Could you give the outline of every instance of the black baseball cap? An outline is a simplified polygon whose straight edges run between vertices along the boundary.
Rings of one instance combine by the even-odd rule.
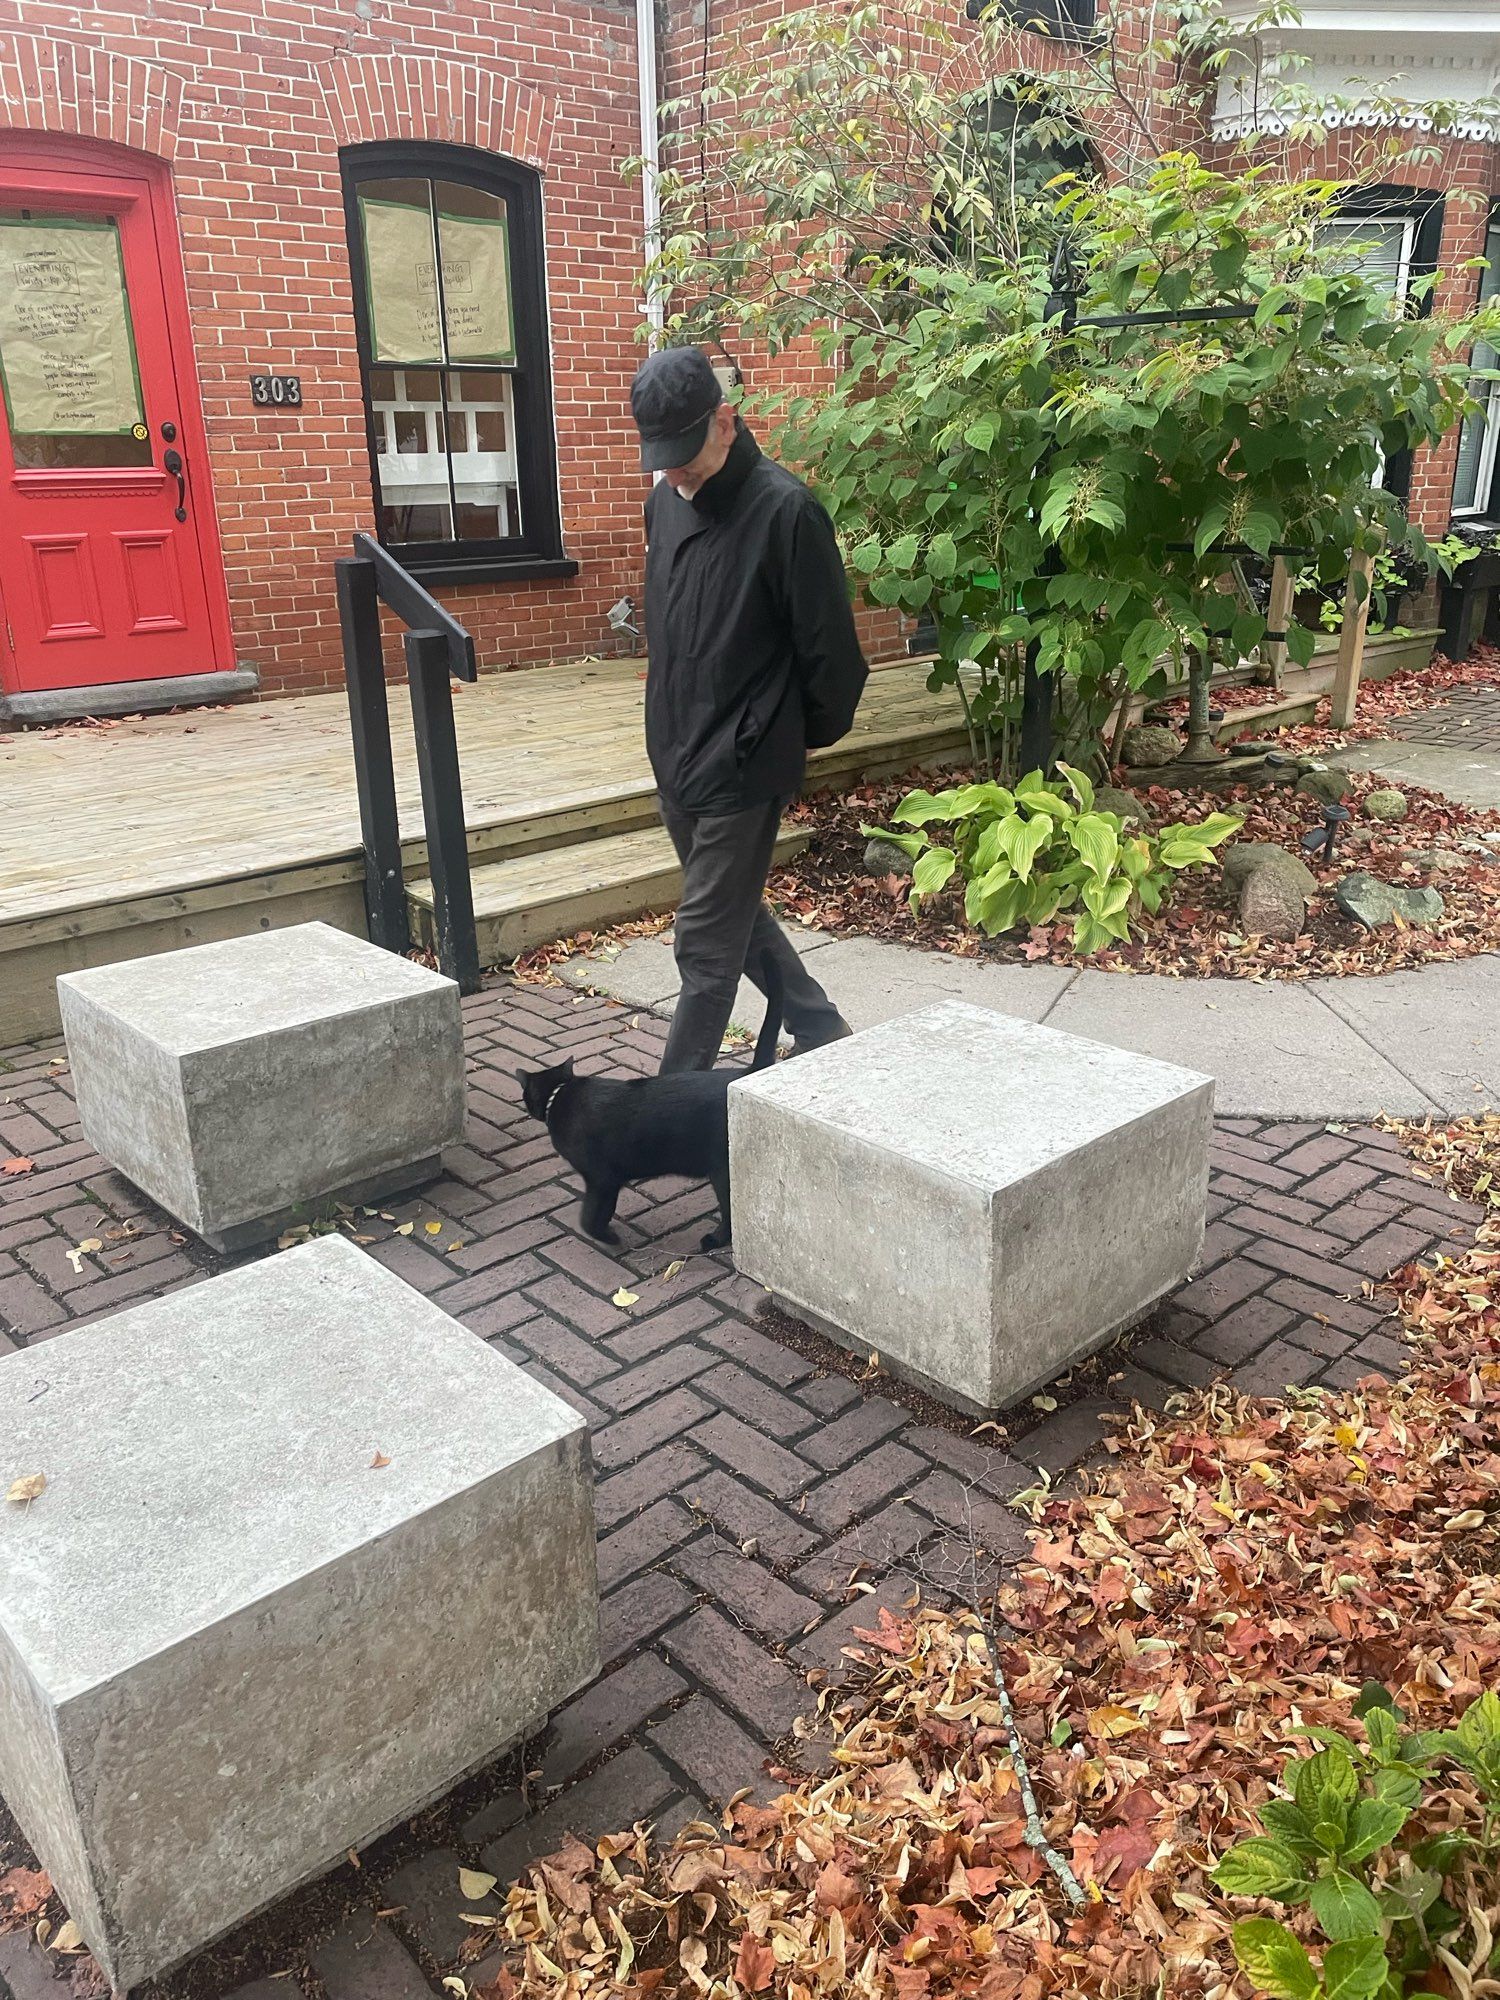
[[[632,413],[640,435],[642,470],[648,472],[669,471],[689,464],[704,447],[713,413],[723,401],[723,389],[706,356],[696,347],[667,347],[649,356],[636,375],[631,390]]]

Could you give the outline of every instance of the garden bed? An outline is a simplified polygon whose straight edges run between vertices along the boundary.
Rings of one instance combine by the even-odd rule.
[[[781,915],[838,935],[863,935],[991,962],[1037,962],[1183,977],[1302,978],[1313,976],[1366,976],[1500,949],[1500,862],[1463,852],[1462,843],[1485,833],[1500,834],[1500,813],[1475,810],[1405,784],[1408,814],[1398,825],[1385,825],[1362,816],[1359,800],[1385,782],[1376,774],[1349,773],[1347,801],[1354,815],[1341,831],[1332,869],[1310,862],[1319,880],[1304,934],[1290,943],[1251,937],[1241,932],[1234,898],[1217,863],[1180,876],[1174,896],[1158,918],[1143,917],[1135,940],[1081,959],[1074,953],[1067,921],[989,940],[964,919],[961,895],[944,892],[911,911],[905,880],[865,873],[863,824],[883,825],[921,775],[805,800],[793,812],[813,836],[807,849],[771,877],[770,895]],[[1301,837],[1321,822],[1316,803],[1289,791],[1158,787],[1138,791],[1157,823],[1194,822],[1219,809],[1245,816],[1240,838],[1300,850]],[[1344,875],[1357,869],[1403,887],[1438,886],[1446,908],[1435,928],[1365,931],[1335,907],[1332,891]],[[1415,854],[1436,854],[1436,866],[1416,863]]]

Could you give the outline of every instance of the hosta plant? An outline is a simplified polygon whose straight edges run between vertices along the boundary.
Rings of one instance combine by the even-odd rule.
[[[1307,1730],[1321,1747],[1286,1773],[1287,1796],[1268,1801],[1259,1813],[1265,1832],[1228,1850],[1214,1874],[1217,1887],[1231,1894],[1263,1898],[1309,1914],[1322,1948],[1316,1962],[1297,1931],[1272,1917],[1249,1917],[1234,1928],[1235,1955],[1259,1991],[1281,2000],[1432,2000],[1428,1980],[1467,2000],[1500,1990],[1489,1918],[1471,1900],[1476,1874],[1494,1884],[1493,1822],[1500,1805],[1500,1698],[1492,1691],[1471,1704],[1453,1731],[1408,1732],[1403,1714],[1384,1689],[1370,1683],[1356,1710],[1366,1726],[1363,1745],[1333,1731]],[[1444,1759],[1466,1772],[1480,1795],[1483,1818],[1477,1837],[1443,1812],[1436,1830],[1413,1826]]]
[[[957,877],[964,884],[966,919],[990,935],[1070,917],[1074,950],[1085,954],[1130,938],[1130,925],[1142,910],[1155,914],[1178,873],[1213,859],[1213,850],[1243,824],[1236,815],[1215,812],[1197,824],[1169,826],[1156,835],[1132,830],[1118,814],[1096,809],[1094,787],[1084,772],[1062,764],[1059,779],[1048,782],[1035,770],[1020,779],[1012,790],[993,782],[970,783],[938,793],[914,790],[897,806],[892,827],[861,830],[900,846],[915,859],[910,900],[914,909]]]

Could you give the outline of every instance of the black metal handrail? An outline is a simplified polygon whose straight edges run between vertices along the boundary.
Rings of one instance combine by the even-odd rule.
[[[466,994],[479,990],[480,974],[450,677],[471,683],[478,678],[473,640],[464,627],[379,543],[362,531],[353,535],[354,556],[337,560],[335,570],[365,861],[365,897],[369,937],[379,946],[401,954],[411,949],[379,615],[381,601],[408,627],[403,636],[434,907],[434,928],[439,966]]]

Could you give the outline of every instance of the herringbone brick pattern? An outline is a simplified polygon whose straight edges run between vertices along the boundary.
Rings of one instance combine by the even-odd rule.
[[[1500,690],[1492,687],[1457,688],[1451,697],[1440,705],[1391,720],[1389,727],[1391,734],[1405,741],[1439,745],[1479,753],[1500,751]]]
[[[665,1032],[657,1021],[592,998],[498,981],[467,1004],[470,1104],[468,1136],[420,1198],[350,1222],[372,1254],[585,1413],[596,1458],[604,1674],[524,1750],[525,1794],[507,1767],[341,1875],[311,1911],[298,1901],[163,1991],[261,2000],[302,1990],[329,2000],[396,2000],[430,1993],[465,1938],[455,1872],[462,1861],[505,1877],[574,1828],[589,1834],[645,1816],[674,1823],[746,1786],[774,1790],[766,1759],[802,1755],[791,1729],[877,1599],[965,1589],[973,1563],[1011,1559],[1024,1544],[1018,1517],[1003,1504],[1042,1470],[1058,1476],[1103,1448],[1111,1418],[1131,1395],[1150,1403],[1220,1375],[1260,1395],[1397,1368],[1402,1351],[1370,1281],[1465,1234],[1476,1216],[1413,1175],[1387,1136],[1371,1130],[1219,1120],[1204,1267],[1133,1342],[1057,1394],[1058,1407],[1018,1411],[1004,1450],[938,1410],[764,1316],[764,1299],[726,1261],[695,1249],[713,1201],[709,1189],[662,1183],[621,1198],[622,1247],[612,1253],[580,1236],[576,1185],[521,1107],[512,1070],[573,1054],[584,1068],[654,1071]],[[0,1153],[31,1158],[35,1170],[0,1182],[0,1349],[34,1343],[220,1267],[80,1143],[59,1044],[0,1051]],[[44,1993],[31,1946],[0,1938],[0,1973],[18,2000]],[[264,1988],[244,1977],[290,1969],[294,1978]]]

